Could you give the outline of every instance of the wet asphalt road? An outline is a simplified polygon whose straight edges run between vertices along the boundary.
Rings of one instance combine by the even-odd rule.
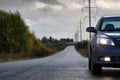
[[[0,63],[0,80],[120,80],[120,69],[116,68],[118,69],[108,68],[104,68],[101,75],[95,76],[91,74],[88,70],[87,65],[87,58],[82,57],[79,53],[77,53],[73,46],[70,46],[65,49],[65,50],[60,52],[55,55],[49,57],[38,59],[29,60],[21,61],[10,62]]]

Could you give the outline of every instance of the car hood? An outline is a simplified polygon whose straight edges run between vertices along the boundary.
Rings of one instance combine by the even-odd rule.
[[[120,32],[104,32],[100,33],[110,37],[117,39],[120,39]]]

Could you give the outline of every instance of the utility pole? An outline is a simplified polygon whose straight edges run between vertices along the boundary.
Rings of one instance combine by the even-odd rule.
[[[89,27],[91,27],[91,0],[88,0],[89,6]]]
[[[77,30],[75,34],[75,41],[78,42],[79,40],[79,30]]]
[[[80,40],[82,43],[82,23],[80,19]]]
[[[91,0],[88,0],[89,8],[89,27],[91,27]],[[91,33],[90,31],[89,37],[91,40]]]
[[[88,5],[89,6],[86,6],[82,7],[82,12],[85,12],[83,11],[88,10],[88,15],[86,16],[84,16],[84,21],[86,17],[87,19],[88,17],[88,24],[90,28],[92,25],[92,18],[95,18],[96,14],[97,15],[98,9],[97,7],[93,6],[91,6],[92,1],[95,3],[97,1],[95,0],[83,0],[85,4],[87,1]],[[97,13],[95,14],[92,14],[93,11],[91,10],[97,9],[96,10],[95,12]],[[91,34],[90,32],[89,37],[91,40]]]

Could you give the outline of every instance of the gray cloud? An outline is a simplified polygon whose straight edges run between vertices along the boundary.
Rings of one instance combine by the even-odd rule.
[[[40,1],[40,2],[52,5],[62,5],[62,3],[58,0],[22,0],[20,1],[27,2],[31,2]]]
[[[30,1],[24,0],[0,0],[0,10],[1,8],[5,9],[9,9],[13,8],[14,9],[19,8],[23,8],[29,5],[33,5],[31,4],[37,0],[28,0]]]
[[[84,0],[0,0],[0,8],[3,8],[3,10],[18,10],[21,14],[21,15],[26,21],[30,26],[30,30],[35,32],[38,37],[41,37],[45,35],[56,37],[59,35],[70,37],[74,37],[74,33],[79,25],[79,20],[81,19],[83,22],[83,29],[88,23],[88,21],[84,21],[84,18],[80,18],[80,16],[85,16],[85,14],[88,15],[88,11],[87,11],[83,14],[81,14],[81,10],[80,6],[83,5],[84,5]],[[99,11],[97,15],[97,18],[103,15],[114,14],[119,14],[120,9],[116,7],[119,7],[118,6],[113,6],[120,2],[120,0],[96,0],[96,3],[99,3],[101,4],[95,6],[98,6]],[[100,3],[102,1],[108,4],[108,2],[114,3],[113,4],[109,4],[108,6],[107,5],[103,5],[103,4],[104,3]],[[116,8],[109,9],[105,8],[105,6],[108,7],[110,5],[110,7],[114,7]],[[93,23],[97,22],[94,19],[93,18]],[[62,8],[60,9],[58,8],[62,6]],[[36,4],[36,3],[38,3],[37,7]],[[82,35],[85,36],[86,36],[86,34]],[[87,4],[87,0],[85,0],[86,2]],[[42,6],[43,3],[43,7],[39,7]],[[70,35],[68,34],[66,33],[70,33]],[[84,29],[83,32],[85,33]],[[93,1],[95,0],[91,0]],[[85,26],[84,25],[85,23]]]
[[[107,1],[114,2],[120,2],[120,0],[109,0]]]
[[[58,0],[38,0],[41,2],[51,5],[64,5]]]

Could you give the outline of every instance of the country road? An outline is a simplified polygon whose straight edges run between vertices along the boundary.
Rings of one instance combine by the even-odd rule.
[[[90,73],[87,67],[87,58],[82,57],[78,52],[77,54],[77,52],[73,46],[69,46],[64,50],[52,56],[39,59],[35,59],[29,60],[18,61],[10,62],[0,63],[0,80],[120,80],[120,69],[116,68],[118,69],[108,68],[104,68],[101,75],[95,76]]]

